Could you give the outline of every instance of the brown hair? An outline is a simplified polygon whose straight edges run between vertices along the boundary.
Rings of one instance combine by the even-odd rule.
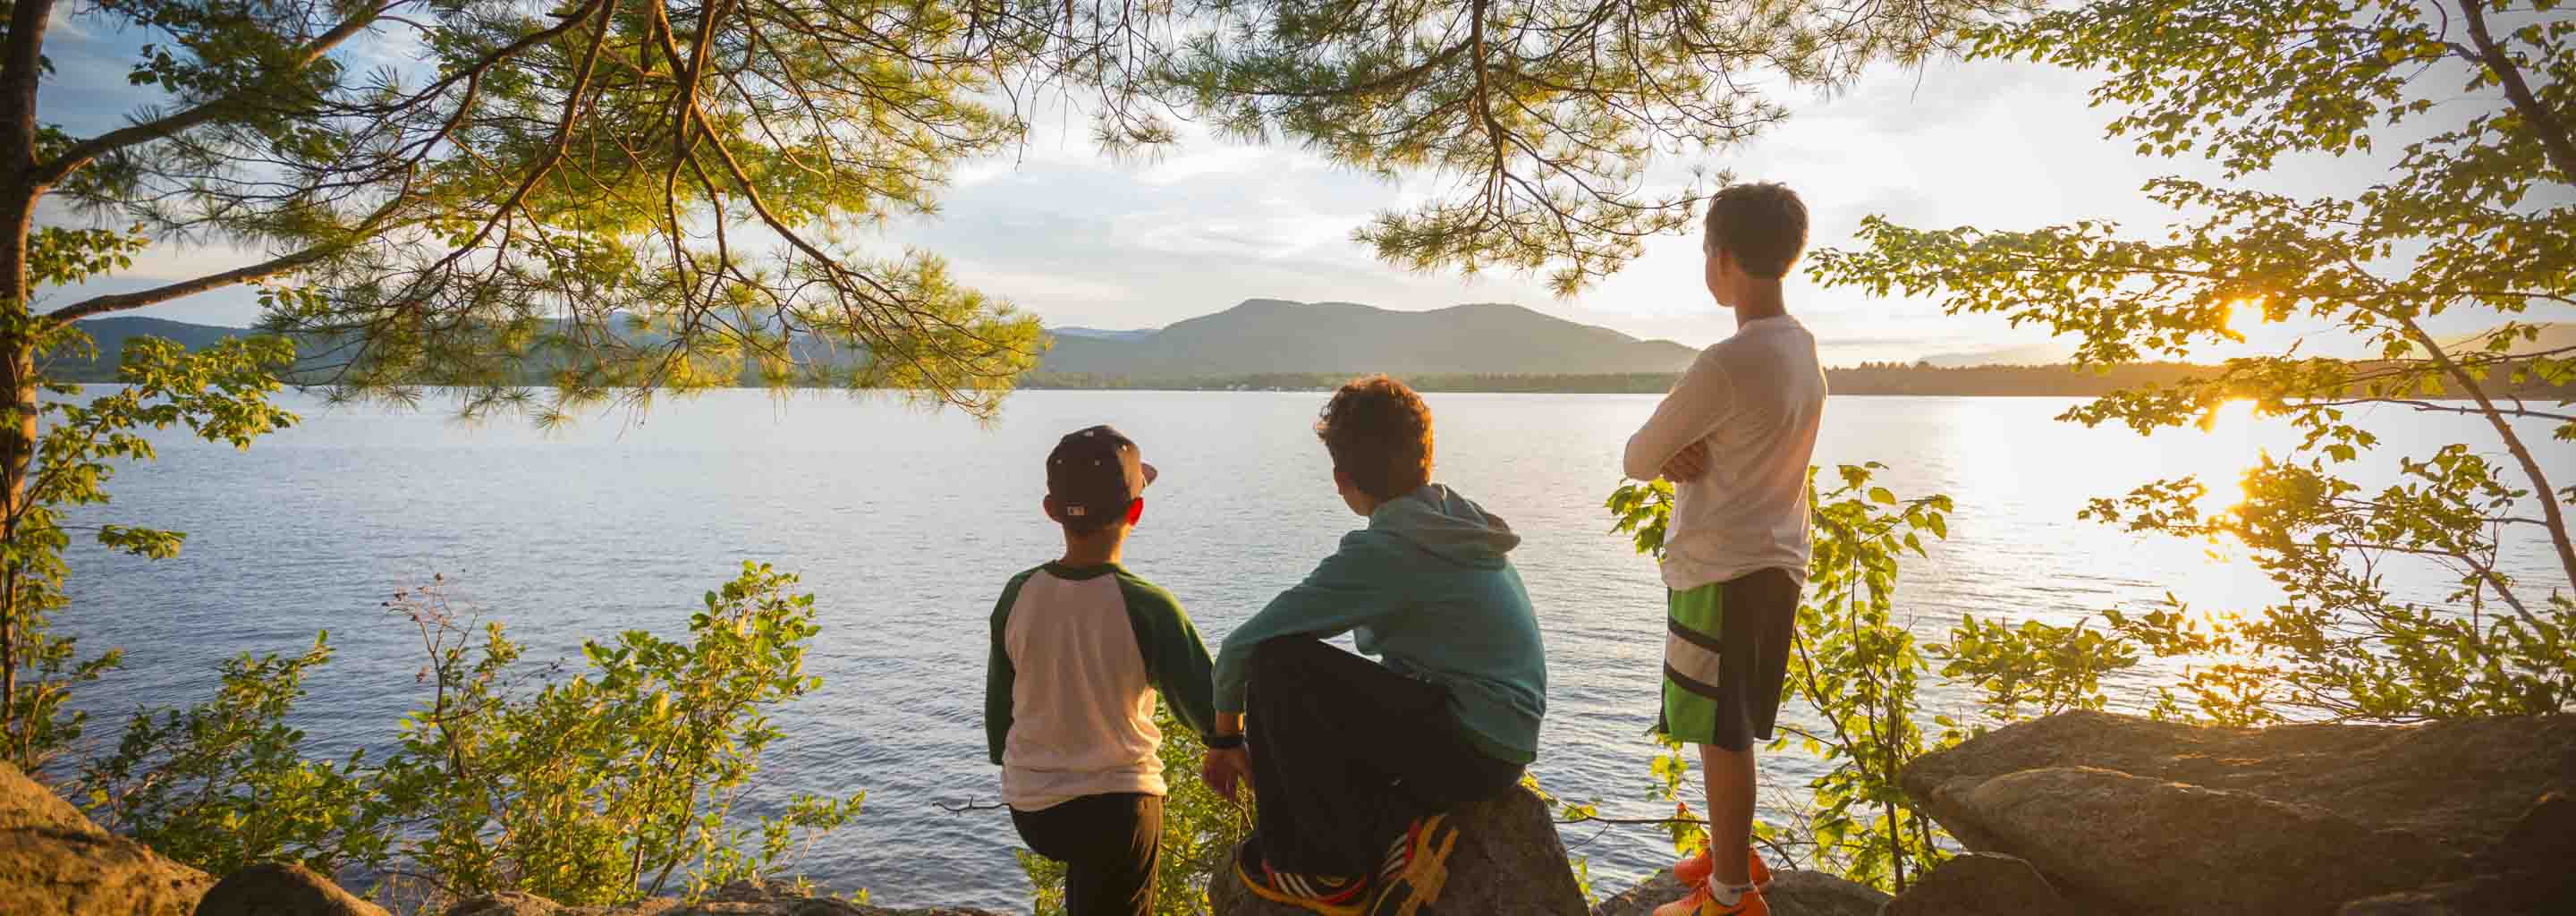
[[[1352,380],[1338,389],[1322,410],[1314,429],[1329,451],[1336,469],[1347,475],[1360,490],[1380,500],[1393,500],[1429,483],[1434,457],[1433,419],[1426,404],[1411,388],[1381,373]]]
[[[1796,193],[1780,183],[1762,183],[1728,185],[1711,197],[1705,222],[1712,251],[1729,252],[1746,274],[1759,279],[1781,279],[1799,257],[1807,241],[1808,217],[1806,207]]]

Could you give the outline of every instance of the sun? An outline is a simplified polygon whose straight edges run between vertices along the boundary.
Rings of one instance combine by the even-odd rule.
[[[2269,319],[2265,312],[2263,300],[2259,297],[2250,297],[2235,300],[2230,304],[2229,309],[2223,320],[2223,326],[2241,336],[2246,329],[2266,323]]]

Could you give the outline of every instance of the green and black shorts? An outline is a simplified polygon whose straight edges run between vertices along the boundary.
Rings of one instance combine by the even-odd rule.
[[[1658,731],[1685,743],[1710,745],[1733,751],[1749,750],[1753,741],[1772,738],[1795,626],[1802,584],[1786,570],[1772,567],[1731,580],[1668,593],[1668,626]]]

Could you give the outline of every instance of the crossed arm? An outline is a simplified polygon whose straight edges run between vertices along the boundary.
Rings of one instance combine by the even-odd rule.
[[[1630,478],[1647,481],[1658,477],[1677,482],[1697,479],[1708,471],[1709,457],[1706,439],[1733,406],[1733,386],[1718,356],[1705,352],[1694,362],[1657,407],[1650,419],[1628,440],[1623,457],[1623,472]]]

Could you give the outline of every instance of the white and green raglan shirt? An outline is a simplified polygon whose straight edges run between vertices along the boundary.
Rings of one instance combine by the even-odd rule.
[[[1080,568],[1050,563],[1014,576],[998,599],[992,616],[985,716],[990,760],[1002,767],[1002,799],[1015,810],[1041,810],[1081,796],[1112,793],[1166,794],[1158,750],[1162,736],[1153,721],[1158,689],[1182,722],[1204,736],[1214,723],[1211,658],[1193,624],[1169,593],[1114,564]]]

